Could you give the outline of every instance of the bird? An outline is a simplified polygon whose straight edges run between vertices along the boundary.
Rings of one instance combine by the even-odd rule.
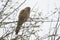
[[[29,17],[30,13],[30,7],[25,7],[27,8],[22,9],[19,14],[18,19],[17,26],[15,31],[16,33],[15,34],[17,35],[22,26],[23,23],[26,22]]]

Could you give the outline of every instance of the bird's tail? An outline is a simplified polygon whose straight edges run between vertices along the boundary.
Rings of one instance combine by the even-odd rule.
[[[15,34],[17,35],[20,29],[21,25],[19,26],[17,26],[15,31],[16,33]]]

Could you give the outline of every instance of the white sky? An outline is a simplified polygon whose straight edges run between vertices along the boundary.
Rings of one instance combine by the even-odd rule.
[[[31,11],[33,7],[35,8],[33,10],[37,9],[36,10],[39,9],[39,11],[43,11],[43,14],[42,17],[45,17],[48,16],[47,14],[48,14],[47,11],[54,11],[54,8],[58,7],[57,8],[60,8],[60,0],[28,0],[26,2],[24,5],[20,7],[20,10],[19,11],[27,6],[30,6],[31,7]],[[41,32],[41,31],[39,32],[40,36],[43,36],[44,35],[44,33],[47,34],[49,30],[49,27],[50,27],[50,23],[47,23],[47,22],[42,25],[41,25],[41,29],[46,29]],[[13,0],[13,2],[11,3],[13,5],[16,4],[15,7],[16,7],[17,4],[16,4],[16,1],[18,1],[18,0]],[[51,17],[50,20],[52,17],[56,17],[57,18],[57,14]],[[53,26],[55,26],[55,23],[52,24]],[[1,32],[1,30],[0,31],[1,33],[0,34],[2,34],[3,32]],[[1,5],[0,5],[0,8],[1,8]],[[20,2],[21,0],[19,1]],[[32,13],[31,13],[32,16]],[[2,3],[0,2],[2,4]],[[47,24],[49,24],[47,25]],[[22,0],[23,1],[23,0]],[[49,26],[49,27],[48,27]],[[33,35],[32,35],[33,36]],[[32,40],[32,39],[31,40]]]

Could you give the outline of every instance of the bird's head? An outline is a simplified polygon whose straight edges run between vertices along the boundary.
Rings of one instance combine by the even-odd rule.
[[[25,10],[30,11],[30,7],[26,7]]]

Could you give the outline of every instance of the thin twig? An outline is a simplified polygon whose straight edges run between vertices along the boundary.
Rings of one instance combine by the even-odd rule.
[[[2,10],[1,9],[0,13],[1,15],[4,11],[4,9],[7,5],[9,1],[10,0],[7,0],[7,1],[4,6]]]
[[[26,0],[23,2],[12,12],[3,19],[2,20],[1,22],[3,22],[6,18],[12,14],[21,6],[26,2]]]
[[[15,23],[19,21],[13,21],[11,22],[0,22],[1,23],[4,25],[6,24]],[[32,22],[58,22],[56,21],[47,21],[42,20],[38,21],[29,21]],[[28,20],[27,22],[29,22]],[[59,22],[60,22],[60,21],[59,20]]]
[[[56,30],[54,31],[56,36],[57,32],[57,31],[59,27],[58,25],[59,21],[59,16],[57,22],[55,29]],[[54,35],[54,40],[55,40],[55,36]]]
[[[2,35],[2,37],[0,37],[0,40],[4,39],[7,36],[10,35],[11,33],[13,33],[14,30],[11,32],[7,34],[6,35],[4,34],[4,35]],[[5,36],[4,35],[5,35]]]

